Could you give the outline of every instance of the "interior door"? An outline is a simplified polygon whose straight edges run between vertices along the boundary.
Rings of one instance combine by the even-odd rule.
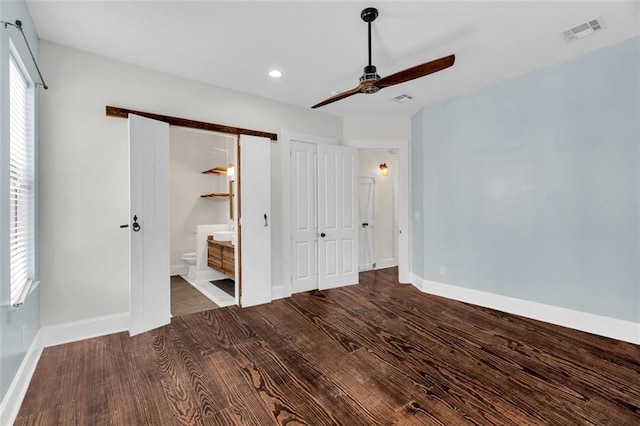
[[[316,185],[317,163],[317,144],[292,141],[290,146],[291,156],[291,168],[290,175],[292,215],[292,257],[291,261],[292,271],[292,293],[296,293],[318,289],[317,251],[318,241],[317,214],[317,194]]]
[[[318,145],[318,152],[318,248],[319,272],[318,289],[325,289],[358,283],[358,237],[356,176],[357,162],[357,150],[351,147],[327,145]]]
[[[169,124],[134,115],[129,115],[130,203],[130,335],[135,335],[168,324],[170,320],[170,309],[169,198]]]
[[[374,246],[374,236],[375,222],[374,218],[375,206],[375,179],[368,177],[358,177],[358,198],[359,230],[359,270],[369,270],[375,268]]]
[[[270,302],[272,289],[271,272],[271,180],[270,154],[271,144],[269,139],[260,137],[241,135],[239,141],[240,160],[239,165],[240,172],[239,177],[239,191],[240,274],[240,306],[246,307]]]

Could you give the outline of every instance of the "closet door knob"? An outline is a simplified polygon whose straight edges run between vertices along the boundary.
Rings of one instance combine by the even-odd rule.
[[[324,232],[320,234],[320,237],[324,238],[326,235]]]

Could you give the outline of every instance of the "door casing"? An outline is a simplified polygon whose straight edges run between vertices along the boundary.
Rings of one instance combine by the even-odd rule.
[[[360,149],[391,149],[397,151],[398,155],[398,188],[393,190],[397,195],[396,209],[398,220],[398,226],[397,230],[398,234],[398,279],[400,283],[407,284],[411,282],[410,245],[411,226],[410,217],[410,183],[409,174],[410,170],[409,147],[409,142],[400,140],[398,141],[347,141],[345,145]]]

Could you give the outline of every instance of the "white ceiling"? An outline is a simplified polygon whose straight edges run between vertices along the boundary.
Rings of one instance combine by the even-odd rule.
[[[372,1],[282,1],[278,2],[200,1],[73,1],[27,0],[40,38],[94,53],[201,81],[301,106],[308,107],[332,95],[332,91],[342,91],[355,87],[367,61],[367,25],[359,18],[362,8],[373,6],[379,9],[380,15],[373,25],[373,62],[382,76],[453,53],[457,54],[455,66],[441,72],[369,95],[359,94],[320,109],[327,112],[345,116],[410,116],[423,106],[440,101],[640,35],[640,2],[536,1],[519,2],[451,1],[376,2]],[[607,26],[606,30],[568,44],[559,37],[557,32],[600,15]],[[400,105],[390,99],[402,93],[414,96],[414,100]],[[281,69],[283,77],[275,80],[266,74],[273,68]]]

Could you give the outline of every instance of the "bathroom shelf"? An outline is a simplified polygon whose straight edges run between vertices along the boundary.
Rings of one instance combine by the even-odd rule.
[[[227,174],[227,168],[223,167],[215,167],[215,168],[207,170],[202,172],[202,174]]]
[[[201,198],[227,198],[231,195],[228,193],[211,193],[209,194],[205,194],[201,195]]]

